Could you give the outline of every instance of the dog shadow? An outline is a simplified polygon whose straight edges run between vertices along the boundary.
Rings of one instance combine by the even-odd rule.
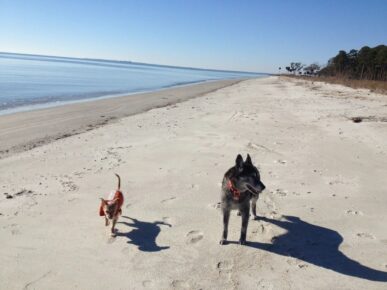
[[[349,258],[339,250],[339,246],[343,241],[343,237],[337,232],[333,230],[305,222],[299,218],[294,216],[284,216],[285,220],[278,220],[261,217],[257,219],[273,224],[286,230],[286,234],[274,237],[271,244],[255,242],[249,242],[245,245],[255,248],[285,256],[293,257],[317,266],[321,267],[346,275],[373,281],[380,281],[387,282],[387,272],[373,269],[363,265],[356,261]]]
[[[125,216],[122,216],[123,218],[131,220],[132,222],[126,222],[122,221],[117,224],[123,224],[133,229],[126,232],[117,232],[116,236],[126,237],[128,239],[127,243],[132,244],[137,246],[140,251],[153,252],[169,249],[169,246],[165,246],[161,247],[156,244],[156,239],[159,234],[161,230],[159,225],[165,225],[171,227],[171,225],[167,223],[159,221],[156,221],[152,223],[150,222],[139,221],[139,220]]]

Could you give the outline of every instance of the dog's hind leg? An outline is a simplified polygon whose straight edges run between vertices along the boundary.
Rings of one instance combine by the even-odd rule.
[[[248,206],[245,207],[240,209],[241,214],[242,218],[242,222],[241,233],[239,243],[242,245],[246,244],[246,236],[249,219],[249,210],[250,208],[248,203]]]
[[[220,244],[222,245],[227,243],[228,229],[229,220],[230,214],[230,208],[228,207],[222,207],[223,217],[223,230],[222,239],[220,240]]]

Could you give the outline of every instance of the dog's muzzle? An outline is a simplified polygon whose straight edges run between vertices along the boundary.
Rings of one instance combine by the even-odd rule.
[[[259,189],[257,189],[249,185],[246,185],[247,189],[254,195],[258,195],[266,188],[264,184],[262,182],[259,187]]]

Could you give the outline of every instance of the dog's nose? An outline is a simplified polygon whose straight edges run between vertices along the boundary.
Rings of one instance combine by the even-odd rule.
[[[266,186],[261,182],[261,185],[262,191],[265,190]]]

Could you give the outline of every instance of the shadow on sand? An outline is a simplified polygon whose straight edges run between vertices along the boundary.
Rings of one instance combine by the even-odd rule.
[[[120,232],[116,233],[116,236],[126,237],[128,239],[127,243],[136,245],[140,251],[153,252],[164,250],[170,248],[167,246],[161,247],[156,244],[156,239],[161,230],[159,225],[165,225],[171,227],[171,225],[167,223],[159,221],[152,222],[145,222],[132,218],[126,216],[122,216],[123,218],[128,219],[132,221],[132,223],[126,222],[118,222],[118,224],[123,224],[133,229],[127,232]]]
[[[285,234],[275,237],[271,244],[252,242],[248,242],[247,246],[263,250],[285,256],[290,256],[321,267],[346,275],[374,281],[380,281],[387,282],[387,272],[376,270],[363,265],[356,261],[352,260],[343,254],[338,248],[343,241],[342,236],[337,232],[333,230],[308,223],[297,217],[291,216],[283,216],[286,220],[282,221],[261,217],[258,219],[268,222],[284,229],[287,231]]]

